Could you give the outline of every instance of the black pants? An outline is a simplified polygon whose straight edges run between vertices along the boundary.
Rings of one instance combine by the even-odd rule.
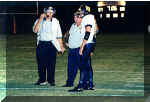
[[[41,82],[45,82],[46,80],[50,83],[55,83],[55,72],[56,56],[56,49],[50,41],[49,42],[47,41],[40,41],[37,47],[36,51],[37,53],[36,52],[37,56],[38,67],[39,81]],[[47,75],[47,80],[46,77],[46,73]]]

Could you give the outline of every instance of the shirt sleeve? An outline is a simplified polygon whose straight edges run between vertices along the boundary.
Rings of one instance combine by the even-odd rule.
[[[73,23],[70,28],[69,33],[70,35],[72,32],[72,28],[73,30],[74,23]]]
[[[94,34],[98,33],[97,32],[97,27],[96,29],[97,24],[95,19],[94,21],[95,26],[94,29]]]
[[[86,28],[86,26],[91,26],[92,27],[94,23],[94,16],[92,15],[87,15],[87,17],[86,15],[84,19],[83,17],[83,21]]]
[[[35,27],[38,22],[39,19],[37,19],[34,24],[32,29],[34,33],[34,31]],[[38,30],[38,32],[39,32],[39,31]]]
[[[59,21],[58,22],[57,34],[57,39],[62,38],[62,33]]]

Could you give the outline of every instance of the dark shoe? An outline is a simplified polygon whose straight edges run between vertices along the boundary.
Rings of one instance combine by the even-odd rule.
[[[83,90],[83,88],[74,87],[76,88],[69,90],[67,91],[70,92],[82,92]]]
[[[89,82],[88,86],[88,90],[94,90],[95,84],[94,86],[93,82]]]
[[[61,87],[73,87],[73,85],[66,84]]]
[[[55,83],[50,83],[49,82],[50,86],[55,86]]]
[[[94,90],[94,88],[93,87],[89,87],[88,90]]]
[[[82,92],[83,90],[83,86],[84,85],[80,84],[78,86],[70,90],[67,91],[69,92]]]
[[[37,82],[33,85],[46,85],[48,83],[46,82],[38,82],[40,81]]]
[[[88,90],[94,90],[95,85],[93,83],[89,83]]]

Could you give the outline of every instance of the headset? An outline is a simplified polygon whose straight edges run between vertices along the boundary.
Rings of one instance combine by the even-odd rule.
[[[53,14],[56,14],[56,10],[51,6],[47,7],[49,8],[44,8],[44,10],[43,10],[46,15],[48,12],[53,12]]]

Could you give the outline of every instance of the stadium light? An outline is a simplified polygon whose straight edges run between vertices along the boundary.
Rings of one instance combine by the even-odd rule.
[[[108,10],[111,11],[110,6],[107,6]]]
[[[118,18],[118,13],[113,13],[113,18]]]
[[[117,11],[117,6],[111,6],[111,11]]]
[[[110,14],[106,14],[106,18],[110,18]]]
[[[103,12],[103,8],[98,8],[98,12]]]
[[[97,9],[100,16],[100,18],[106,17],[107,18],[124,18],[125,17],[126,5],[126,1],[122,1],[124,0],[120,1],[98,1],[97,3],[98,9]]]
[[[122,18],[126,15],[124,13],[121,13],[121,18]]]
[[[120,11],[125,11],[125,7],[120,7]]]

